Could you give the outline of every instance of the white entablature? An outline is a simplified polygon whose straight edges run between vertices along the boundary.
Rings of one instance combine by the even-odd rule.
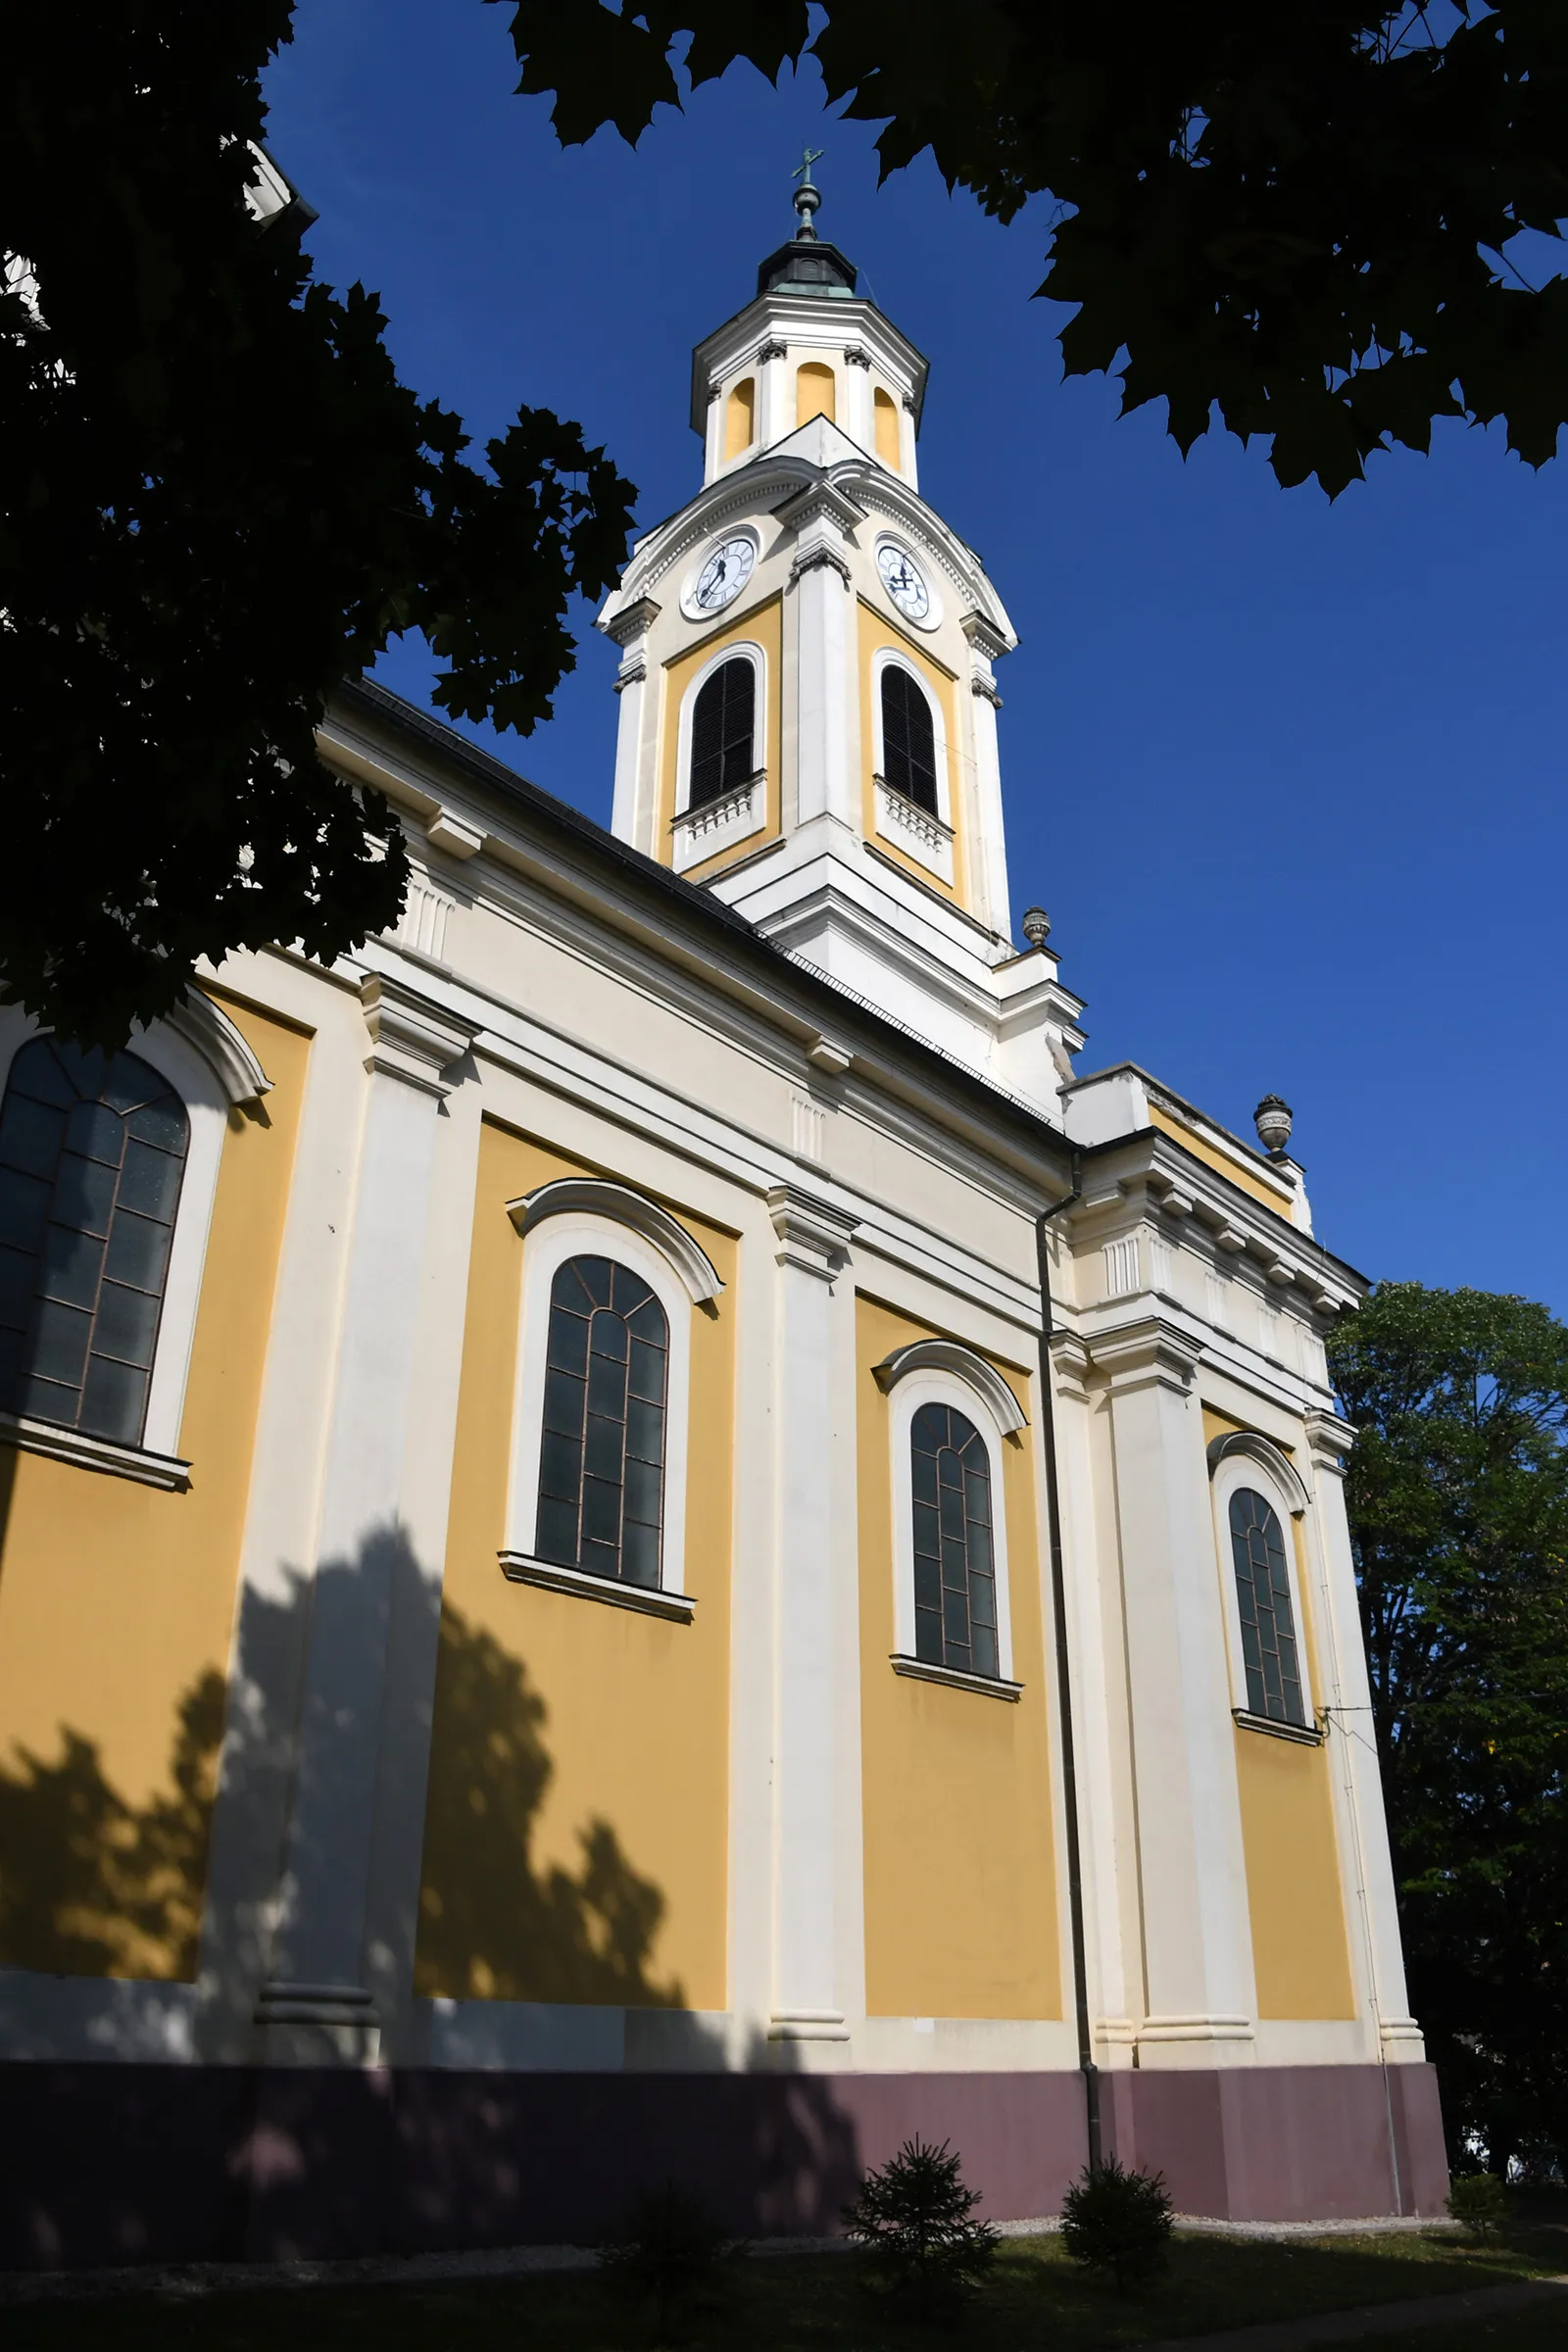
[[[797,195],[803,230],[761,266],[758,298],[696,350],[692,419],[705,438],[705,484],[686,507],[641,540],[599,623],[622,649],[613,831],[648,855],[712,889],[790,953],[1054,1119],[1079,1046],[1079,1001],[1063,989],[1044,942],[1018,953],[1011,936],[993,666],[1017,638],[977,554],[918,496],[913,450],[927,365],[906,337],[856,290],[855,267],[810,230],[815,189]]]

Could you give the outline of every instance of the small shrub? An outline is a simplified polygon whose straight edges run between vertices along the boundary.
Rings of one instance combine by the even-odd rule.
[[[953,2302],[979,2284],[994,2263],[999,2234],[990,2225],[972,2218],[981,2197],[962,2182],[959,2156],[945,2142],[938,2148],[916,2137],[905,2142],[887,2164],[866,2174],[857,2199],[844,2211],[848,2235],[862,2248],[870,2280],[896,2299],[922,2313]]]
[[[1124,2170],[1113,2154],[1096,2168],[1087,2167],[1063,2199],[1062,2235],[1065,2252],[1077,2263],[1114,2276],[1118,2289],[1151,2281],[1164,2272],[1173,2226],[1173,2210],[1161,2175]]]
[[[1506,2191],[1502,2180],[1490,2172],[1454,2175],[1446,2202],[1449,2216],[1464,2227],[1475,2239],[1484,2243],[1495,2239],[1507,2217]]]
[[[600,2262],[612,2285],[652,2307],[659,2341],[675,2343],[697,2306],[713,2299],[725,2280],[729,2265],[746,2250],[721,2228],[699,2198],[672,2183],[641,2191],[619,2226],[600,2242]]]

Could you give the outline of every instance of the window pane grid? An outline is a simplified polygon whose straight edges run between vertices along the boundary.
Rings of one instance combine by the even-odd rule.
[[[915,1655],[923,1661],[994,1678],[1000,1675],[991,1518],[990,1461],[983,1440],[966,1417],[946,1406],[920,1406],[911,1423],[911,1462]]]
[[[882,670],[881,703],[883,725],[883,773],[886,784],[936,816],[939,807],[934,725],[928,701],[914,679],[901,666],[891,662]]]
[[[692,721],[689,808],[696,808],[748,781],[754,772],[756,672],[751,660],[741,657],[723,662],[707,680],[697,695]]]
[[[552,1282],[535,1544],[541,1558],[652,1588],[660,1584],[668,1338],[664,1309],[642,1277],[606,1258],[581,1256],[563,1263]]]
[[[1249,1711],[1257,1715],[1305,1727],[1306,1720],[1281,1521],[1266,1500],[1252,1490],[1240,1489],[1231,1497],[1229,1513]]]
[[[87,1052],[45,1038],[32,1041],[15,1055],[0,1116],[0,1407],[127,1444],[141,1440],[170,1250],[189,1141],[185,1106],[162,1076],[137,1055]]]

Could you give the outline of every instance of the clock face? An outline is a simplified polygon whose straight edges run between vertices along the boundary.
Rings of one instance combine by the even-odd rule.
[[[884,544],[877,551],[877,566],[883,582],[893,602],[906,616],[916,621],[925,620],[931,610],[931,593],[923,576],[911,558],[895,546]]]
[[[737,535],[719,543],[706,559],[692,593],[695,606],[703,612],[714,612],[724,608],[740,594],[750,577],[756,563],[756,546],[749,536]]]

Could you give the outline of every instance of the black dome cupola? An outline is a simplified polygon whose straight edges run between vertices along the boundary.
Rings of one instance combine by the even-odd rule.
[[[779,289],[834,298],[854,298],[857,288],[858,269],[835,244],[818,239],[812,219],[820,204],[820,194],[810,177],[810,168],[822,152],[807,149],[795,175],[802,181],[793,198],[800,224],[794,237],[766,258],[759,270],[758,296]]]

